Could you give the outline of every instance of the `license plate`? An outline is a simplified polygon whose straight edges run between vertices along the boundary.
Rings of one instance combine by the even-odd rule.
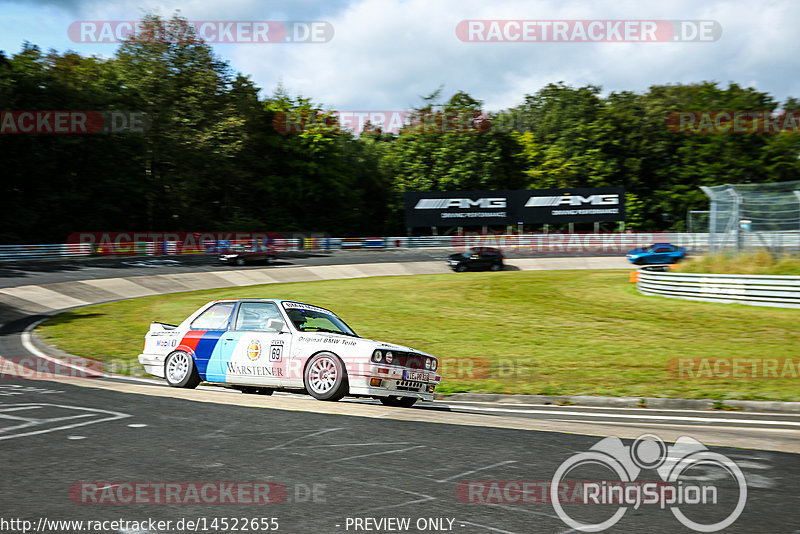
[[[429,380],[429,374],[423,371],[404,370],[403,375],[403,380]]]

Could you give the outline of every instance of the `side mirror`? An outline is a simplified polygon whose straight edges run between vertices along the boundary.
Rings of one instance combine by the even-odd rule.
[[[283,332],[285,327],[285,323],[279,319],[272,318],[267,321],[267,328],[280,332]]]

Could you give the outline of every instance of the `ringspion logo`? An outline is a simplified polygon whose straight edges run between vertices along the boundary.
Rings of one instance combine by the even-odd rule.
[[[732,525],[743,511],[747,498],[747,484],[740,467],[726,456],[710,450],[697,440],[683,435],[672,445],[668,445],[656,435],[644,434],[635,439],[628,447],[618,437],[612,436],[602,439],[586,451],[573,454],[558,467],[549,486],[549,500],[559,518],[572,529],[583,532],[600,532],[611,528],[621,520],[629,509],[637,510],[642,506],[657,506],[663,510],[668,508],[672,514],[683,526],[698,532],[716,532]],[[608,505],[609,517],[599,521],[595,515],[588,521],[579,517],[581,509],[561,505],[574,503],[573,498],[564,502],[560,489],[572,476],[583,480],[580,474],[585,469],[599,469],[612,473],[613,479],[581,484],[583,504]],[[657,482],[642,482],[639,478],[644,471],[655,471],[661,480]],[[696,477],[696,470],[701,467],[714,475]],[[730,479],[733,484],[721,485],[720,481]]]

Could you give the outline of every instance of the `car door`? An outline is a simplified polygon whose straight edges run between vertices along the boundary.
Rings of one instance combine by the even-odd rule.
[[[230,330],[224,334],[219,353],[214,355],[209,365],[209,379],[219,382],[234,384],[273,387],[281,387],[286,379],[286,364],[292,338],[290,332],[280,332],[269,327],[269,319],[284,320],[274,302],[252,301],[240,302]]]
[[[485,254],[480,252],[473,251],[469,261],[469,265],[471,270],[481,270],[485,269],[487,264]]]
[[[653,263],[668,263],[671,261],[670,252],[672,252],[672,246],[662,245],[655,248],[653,252],[655,253],[651,255],[649,262]]]
[[[196,366],[201,378],[206,381],[208,364],[214,353],[219,351],[219,341],[228,330],[232,314],[236,303],[230,301],[214,303],[191,322],[190,328],[181,341],[181,348],[187,349],[193,352]]]

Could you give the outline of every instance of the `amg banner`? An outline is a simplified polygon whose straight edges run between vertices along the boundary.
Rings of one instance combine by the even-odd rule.
[[[406,227],[509,225],[520,223],[530,224],[584,222],[604,222],[625,220],[625,199],[624,188],[614,187],[599,188],[546,189],[530,190],[427,192],[405,192]]]

